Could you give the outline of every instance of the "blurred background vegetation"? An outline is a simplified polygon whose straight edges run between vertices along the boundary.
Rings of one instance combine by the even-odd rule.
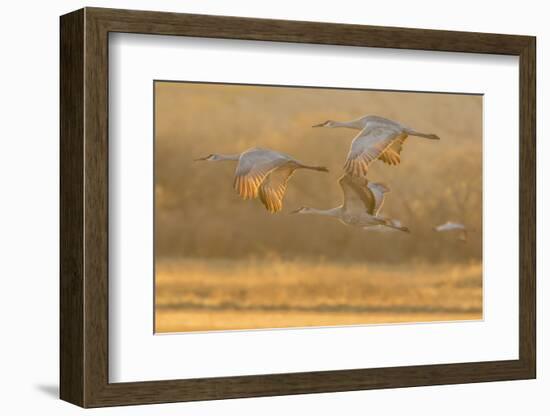
[[[368,261],[379,263],[411,262],[456,263],[481,262],[482,251],[482,95],[470,95],[280,87],[155,82],[155,138],[156,258],[225,258],[238,259]],[[353,130],[311,128],[315,124],[329,119],[349,120],[367,114],[375,114],[395,120],[423,132],[434,133],[441,137],[439,143],[409,136],[401,155],[401,164],[397,167],[375,162],[369,172],[370,180],[385,182],[391,189],[383,208],[383,214],[400,220],[411,229],[411,233],[372,233],[345,226],[335,219],[311,216],[287,215],[290,210],[303,206],[329,208],[341,204],[341,190],[337,183],[351,141],[357,132]],[[328,166],[330,174],[299,170],[290,181],[282,213],[270,215],[257,200],[243,202],[232,188],[234,162],[193,162],[194,158],[213,153],[238,153],[255,146],[270,148],[288,153],[304,163]],[[466,243],[457,240],[456,235],[436,233],[431,228],[448,220],[461,222],[474,229]]]

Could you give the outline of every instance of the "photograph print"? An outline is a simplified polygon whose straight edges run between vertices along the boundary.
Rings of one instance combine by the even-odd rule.
[[[154,81],[155,333],[167,333],[461,321],[483,319],[482,276],[482,165],[483,95],[477,94],[445,93],[163,81]]]

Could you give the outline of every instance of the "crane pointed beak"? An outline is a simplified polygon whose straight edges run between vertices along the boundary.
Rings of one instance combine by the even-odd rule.
[[[295,214],[299,213],[302,209],[303,208],[299,208],[295,210],[289,212],[288,214]]]
[[[313,128],[318,127],[322,127],[326,124],[324,122],[322,123],[316,124],[312,126]]]
[[[197,161],[204,161],[208,159],[208,156],[204,157],[202,157],[194,159],[192,160],[196,162]]]

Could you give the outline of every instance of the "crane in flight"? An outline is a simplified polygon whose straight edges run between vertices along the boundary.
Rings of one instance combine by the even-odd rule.
[[[271,213],[279,212],[283,206],[283,201],[289,179],[297,169],[306,169],[324,172],[328,172],[327,167],[305,165],[288,155],[271,149],[253,148],[238,154],[212,154],[194,160],[215,162],[222,161],[230,161],[237,162],[234,178],[233,187],[243,199],[250,199],[259,198],[267,210]]]
[[[344,165],[345,172],[350,175],[366,177],[369,165],[374,161],[378,159],[390,165],[398,165],[400,162],[400,155],[404,143],[409,135],[421,137],[432,140],[440,140],[439,136],[434,134],[418,132],[395,121],[381,117],[372,115],[367,115],[357,119],[345,122],[341,122],[330,120],[315,125],[312,127],[321,127],[336,128],[340,127],[360,130],[353,140]]]
[[[369,183],[366,179],[350,177],[350,175],[344,174],[338,181],[343,193],[343,202],[340,206],[326,210],[307,207],[303,207],[291,212],[297,214],[313,214],[327,216],[337,218],[344,224],[369,230],[373,227],[386,227],[405,232],[409,232],[408,228],[402,225],[399,221],[381,216],[379,213],[384,201],[384,196],[389,190],[385,185],[378,183]]]
[[[445,223],[437,226],[433,228],[434,231],[439,232],[452,232],[459,231],[458,237],[457,237],[460,241],[467,242],[467,235],[469,231],[465,225],[457,222],[448,221]]]

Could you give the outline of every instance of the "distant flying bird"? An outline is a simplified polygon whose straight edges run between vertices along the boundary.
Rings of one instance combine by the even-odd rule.
[[[343,193],[343,204],[337,207],[325,210],[306,207],[302,207],[292,212],[298,214],[312,214],[328,216],[337,218],[344,224],[367,229],[378,226],[389,227],[400,231],[409,232],[408,228],[403,226],[397,221],[378,215],[383,203],[384,196],[389,190],[385,185],[377,183],[368,183],[366,179],[362,179],[354,178],[348,175],[343,175],[338,182],[342,189]]]
[[[437,226],[433,228],[434,231],[439,232],[444,232],[459,231],[458,239],[465,242],[467,241],[467,235],[468,231],[469,231],[465,225],[457,222],[448,221],[448,222]]]
[[[341,127],[355,129],[360,131],[353,140],[344,166],[345,172],[353,176],[366,176],[370,164],[375,160],[379,159],[390,165],[398,165],[400,162],[400,154],[404,143],[409,135],[421,137],[433,140],[437,140],[441,139],[437,135],[419,132],[392,120],[377,116],[367,115],[360,118],[346,122],[341,122],[330,120],[323,122],[312,127],[325,127],[334,128]]]
[[[308,169],[317,171],[328,172],[327,167],[306,165],[283,153],[269,149],[253,148],[238,154],[227,155],[221,154],[212,154],[195,160],[214,161],[238,161],[234,178],[234,188],[243,199],[251,199],[259,197],[266,209],[273,214],[282,210],[284,196],[289,179],[297,169]]]

